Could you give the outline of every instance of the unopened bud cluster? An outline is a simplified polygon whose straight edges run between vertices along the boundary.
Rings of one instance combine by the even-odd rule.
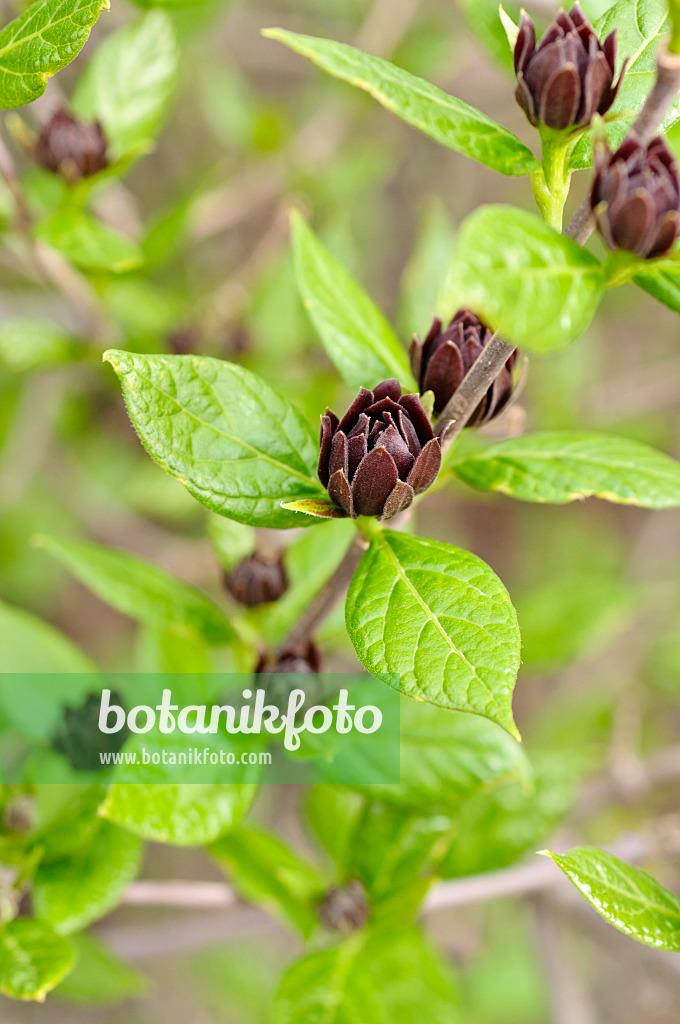
[[[537,48],[535,27],[530,17],[523,11],[514,54],[514,63],[517,80],[516,98],[531,123],[560,131],[589,124],[595,114],[604,115],[613,105],[622,81],[623,71],[615,82],[615,70],[617,47],[615,30],[601,43],[577,2],[570,12],[561,11],[548,29]]]
[[[101,126],[98,122],[90,123],[79,120],[64,110],[59,110],[51,117],[42,130],[35,147],[35,160],[45,169],[60,175],[67,180],[73,183],[103,171],[108,164],[107,153],[107,143]]]

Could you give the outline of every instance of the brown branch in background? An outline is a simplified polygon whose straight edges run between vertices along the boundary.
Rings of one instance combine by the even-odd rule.
[[[655,83],[631,129],[644,144],[648,144],[658,131],[665,115],[680,89],[680,55],[671,53],[664,44],[659,50],[657,56],[657,71]],[[595,227],[595,223],[590,207],[589,195],[577,210],[563,233],[583,246],[588,241]]]
[[[364,537],[357,534],[337,569],[305,611],[281,645],[282,651],[296,648],[305,644],[335,606],[337,602],[348,588],[354,573],[368,544]]]
[[[132,883],[123,896],[123,905],[210,910],[210,914],[195,915],[191,923],[173,918],[172,929],[164,923],[145,926],[105,921],[96,928],[97,934],[113,949],[129,959],[151,957],[234,938],[241,934],[276,927],[276,922],[260,908],[242,902],[231,886],[221,882],[149,880]],[[474,906],[495,900],[523,898],[547,895],[561,896],[571,905],[581,905],[583,901],[560,870],[547,858],[534,857],[529,861],[508,868],[439,883],[431,889],[421,910],[425,915]],[[609,847],[611,853],[629,863],[638,864],[658,855],[677,857],[680,852],[680,843],[677,828],[672,843],[666,838],[672,831],[663,818],[658,820],[650,835],[627,834]]]
[[[449,423],[442,440],[443,448],[449,447],[465,426],[469,418],[515,350],[515,346],[509,344],[496,334],[484,348],[437,420],[434,429],[437,434]]]
[[[75,314],[80,330],[88,340],[99,340],[104,347],[114,340],[108,323],[101,310],[94,291],[85,277],[78,271],[59,253],[33,237],[31,213],[25,198],[11,153],[0,135],[0,175],[5,182],[13,200],[16,213],[16,229],[25,240],[28,250],[27,257],[32,270],[41,281],[50,284],[62,294]]]
[[[573,960],[568,934],[557,908],[549,898],[539,894],[533,901],[535,911],[538,952],[543,964],[551,1003],[553,1024],[596,1024],[597,1019],[587,991],[582,982],[579,967]]]

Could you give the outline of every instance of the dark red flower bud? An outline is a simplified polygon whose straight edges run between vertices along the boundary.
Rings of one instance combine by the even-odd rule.
[[[189,355],[194,353],[199,347],[201,342],[201,338],[199,330],[193,326],[180,328],[170,333],[167,338],[168,347],[173,354],[180,355]]]
[[[618,150],[612,155],[605,143],[598,143],[595,154],[595,176],[591,197],[591,205],[599,230],[610,249],[624,249],[642,258],[651,258],[663,255],[669,250],[680,234],[680,181],[676,162],[662,137],[658,137],[645,147],[631,132]]]
[[[413,341],[410,352],[412,370],[419,384],[420,394],[431,390],[435,395],[434,409],[437,414],[441,413],[484,348],[494,335],[473,313],[466,310],[459,310],[444,330],[440,319],[435,318],[429,332],[422,345],[416,335]],[[467,422],[466,426],[477,426],[497,416],[507,404],[513,389],[512,369],[516,360],[514,352]]]
[[[601,43],[577,2],[569,14],[562,10],[548,29],[537,48],[535,28],[531,18],[523,11],[514,52],[514,62],[517,79],[516,99],[533,125],[544,124],[556,131],[589,124],[596,113],[604,115],[614,103],[625,71],[625,64],[619,79],[614,83],[617,46],[615,30]]]
[[[323,925],[327,928],[347,935],[363,927],[367,922],[370,912],[370,907],[364,887],[358,880],[353,879],[346,886],[330,888],[319,904],[319,917]]]
[[[107,165],[107,143],[100,124],[83,122],[73,117],[63,109],[54,114],[44,127],[37,141],[35,151],[35,159],[44,168],[60,175],[69,181],[74,182],[102,171]]]
[[[353,517],[372,516],[388,519],[409,506],[415,495],[427,489],[435,480],[441,464],[441,446],[439,437],[435,437],[430,422],[416,394],[402,395],[402,387],[395,378],[379,384],[372,392],[363,388],[341,421],[330,409],[322,419],[318,475],[333,501]]]
[[[230,595],[239,603],[249,607],[253,607],[276,601],[288,590],[288,582],[282,558],[270,559],[258,553],[256,553],[239,563],[231,572],[224,574],[224,585]]]
[[[273,656],[261,655],[255,669],[256,674],[273,673],[295,673],[314,674],[320,672],[322,661],[320,651],[312,640],[308,642],[283,649]]]

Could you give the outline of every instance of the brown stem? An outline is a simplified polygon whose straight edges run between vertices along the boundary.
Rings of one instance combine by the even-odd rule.
[[[655,83],[631,129],[643,144],[648,144],[656,134],[670,106],[680,89],[680,55],[670,53],[666,45],[661,45],[657,55],[657,70]],[[579,207],[563,233],[582,245],[586,243],[595,228],[595,223],[590,206],[590,200],[588,196]]]
[[[442,440],[443,449],[448,447],[460,433],[489,388],[514,352],[516,348],[504,341],[499,335],[495,335],[483,349],[480,355],[467,374],[439,417],[435,425],[435,433],[439,433],[449,423]]]
[[[352,577],[368,545],[367,539],[357,534],[337,569],[305,611],[283,642],[280,649],[282,651],[298,648],[306,643],[318,627],[332,610],[337,602],[348,588]]]

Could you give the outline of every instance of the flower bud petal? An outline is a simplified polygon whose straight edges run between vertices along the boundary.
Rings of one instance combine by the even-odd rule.
[[[388,520],[411,505],[414,499],[415,495],[414,489],[407,483],[399,479],[397,483],[388,497],[385,503],[382,514],[379,518],[382,520]]]
[[[380,446],[369,452],[358,468],[352,483],[352,492],[355,514],[369,516],[380,515],[387,499],[399,479],[397,467],[393,459],[384,447]]]
[[[441,444],[439,438],[433,438],[421,451],[413,466],[407,478],[407,483],[411,485],[416,494],[421,493],[431,486],[438,474],[441,464]]]
[[[330,479],[328,486],[328,492],[331,499],[345,511],[349,515],[356,519],[353,503],[350,485],[346,476],[343,470],[337,470]]]

